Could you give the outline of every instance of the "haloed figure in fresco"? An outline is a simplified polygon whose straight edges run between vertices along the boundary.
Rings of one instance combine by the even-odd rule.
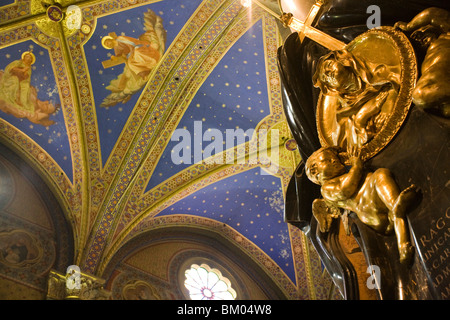
[[[161,58],[165,50],[166,32],[163,27],[161,17],[157,16],[153,11],[149,10],[144,15],[144,26],[145,33],[141,35],[138,39],[122,35],[118,36],[114,33],[110,33],[109,35],[102,38],[102,46],[107,49],[114,50],[114,54],[111,59],[103,62],[103,67],[108,68],[125,62],[124,71],[105,88],[112,92],[103,102],[100,106],[107,107],[113,106],[118,103],[126,103],[131,97],[135,93],[141,89],[146,84],[149,79],[150,74]]]
[[[37,91],[35,87],[31,86],[30,82],[32,71],[32,66],[35,61],[35,56],[30,50],[22,54],[21,59],[14,61],[7,65],[4,71],[0,71],[0,110],[6,113],[11,114],[18,118],[26,118],[33,123],[40,124],[44,126],[54,125],[54,121],[50,120],[48,117],[56,111],[56,106],[49,101],[40,101],[37,96]]]

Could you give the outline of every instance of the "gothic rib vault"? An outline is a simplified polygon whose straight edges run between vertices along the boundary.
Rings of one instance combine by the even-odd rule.
[[[73,263],[86,273],[104,280],[114,296],[114,279],[129,268],[145,269],[144,265],[155,264],[143,272],[159,279],[154,286],[171,293],[176,270],[173,264],[206,252],[210,260],[219,255],[233,271],[236,256],[243,259],[238,264],[243,270],[248,263],[274,287],[270,290],[261,289],[261,296],[294,299],[326,299],[330,284],[317,256],[299,230],[283,221],[284,192],[299,159],[297,151],[284,147],[290,135],[282,110],[281,85],[276,62],[277,51],[286,32],[276,19],[257,7],[246,8],[238,1],[191,0],[179,1],[110,0],[58,1],[63,12],[75,4],[81,18],[79,27],[71,28],[67,15],[59,21],[56,10],[52,17],[45,5],[52,1],[11,1],[0,8],[0,70],[5,70],[9,63],[19,59],[24,52],[32,51],[36,61],[32,65],[30,85],[36,89],[37,98],[57,107],[48,117],[53,123],[43,123],[2,111],[0,119],[0,139],[39,174],[56,198],[72,231]],[[170,140],[175,129],[185,129],[194,134],[194,123],[201,123],[203,133],[211,129],[255,130],[254,139],[265,130],[278,129],[280,134],[280,156],[276,170],[260,161],[254,164],[246,162],[174,164],[170,153],[178,142]],[[115,53],[103,46],[101,40],[111,33],[138,39],[149,23],[145,16],[149,9],[160,17],[165,31],[164,51],[144,82],[128,80],[114,105],[101,106],[111,91],[107,87],[124,72],[124,63],[105,68],[102,63]],[[131,257],[146,250],[150,254],[130,267]],[[215,238],[222,252],[206,249],[211,238]],[[279,10],[277,1],[266,0],[266,4]],[[163,294],[162,298],[180,298],[178,294]],[[248,157],[251,143],[246,141],[244,152]],[[202,142],[204,151],[209,142]],[[255,278],[244,282],[250,285]],[[237,145],[227,151],[238,150]]]

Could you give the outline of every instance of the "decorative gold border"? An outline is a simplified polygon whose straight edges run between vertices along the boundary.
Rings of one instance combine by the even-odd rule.
[[[93,234],[91,238],[92,243],[86,253],[85,262],[86,267],[92,272],[91,268],[95,268],[106,241],[117,222],[112,213],[118,211],[122,212],[126,203],[125,200],[139,175],[138,168],[142,168],[142,164],[149,154],[148,146],[154,145],[161,129],[160,123],[166,119],[172,110],[164,108],[167,103],[179,97],[181,93],[177,84],[173,82],[174,76],[184,66],[184,77],[194,71],[198,65],[186,60],[181,60],[180,56],[185,57],[197,42],[202,39],[206,46],[210,46],[214,37],[204,38],[206,30],[217,21],[217,17],[232,9],[236,9],[238,5],[230,5],[235,2],[230,0],[226,2],[202,2],[202,9],[207,12],[196,11],[200,19],[190,19],[197,27],[191,30],[196,32],[194,38],[188,38],[185,34],[179,35],[178,40],[183,47],[172,46],[173,54],[166,54],[167,61],[161,64],[154,77],[148,84],[140,98],[140,102],[136,105],[134,115],[138,117],[139,126],[134,128],[128,127],[125,134],[128,138],[127,149],[121,154],[116,153],[110,157],[118,161],[112,169],[118,172],[116,168],[123,169],[126,165],[130,170],[123,170],[113,176],[103,175],[109,186],[100,209],[101,214],[93,226],[99,230]],[[128,134],[131,128],[135,134]],[[145,111],[140,116],[139,110]],[[204,31],[199,33],[199,27]],[[208,8],[210,4],[214,9]]]

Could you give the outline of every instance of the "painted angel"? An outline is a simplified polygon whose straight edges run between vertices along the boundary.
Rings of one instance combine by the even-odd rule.
[[[103,100],[101,107],[110,107],[119,103],[126,103],[131,97],[135,93],[141,89],[148,81],[152,70],[157,65],[165,50],[166,32],[162,23],[162,18],[155,14],[151,9],[144,13],[144,28],[145,32],[139,38],[135,38],[122,35],[118,37],[114,32],[102,38],[103,47],[110,50],[114,50],[114,54],[111,59],[103,62],[103,67],[106,68],[125,63],[124,71],[105,88],[112,92]]]
[[[331,132],[329,133],[334,145],[346,148],[348,144],[356,144],[359,148],[371,140],[382,128],[388,116],[393,110],[398,94],[400,79],[398,66],[390,66],[382,64],[377,65],[366,62],[344,49],[333,51],[320,58],[313,78],[314,86],[320,88],[323,94],[327,96],[326,103],[331,106],[331,110],[335,113]]]
[[[409,23],[403,22],[397,22],[394,26],[406,32],[411,33],[410,37],[420,44],[422,48],[426,48],[426,54],[421,66],[421,75],[413,92],[412,97],[414,105],[450,119],[450,87],[448,84],[450,81],[450,12],[441,8],[432,7],[424,10],[413,18]]]

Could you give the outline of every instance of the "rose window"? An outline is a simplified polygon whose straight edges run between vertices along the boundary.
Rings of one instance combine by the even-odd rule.
[[[231,282],[225,277],[223,277],[220,271],[209,267],[208,265],[204,264],[199,265],[193,264],[190,269],[186,270],[185,273],[186,278],[184,284],[189,291],[189,295],[192,300],[232,300],[236,299],[236,294],[235,290],[231,288]]]

